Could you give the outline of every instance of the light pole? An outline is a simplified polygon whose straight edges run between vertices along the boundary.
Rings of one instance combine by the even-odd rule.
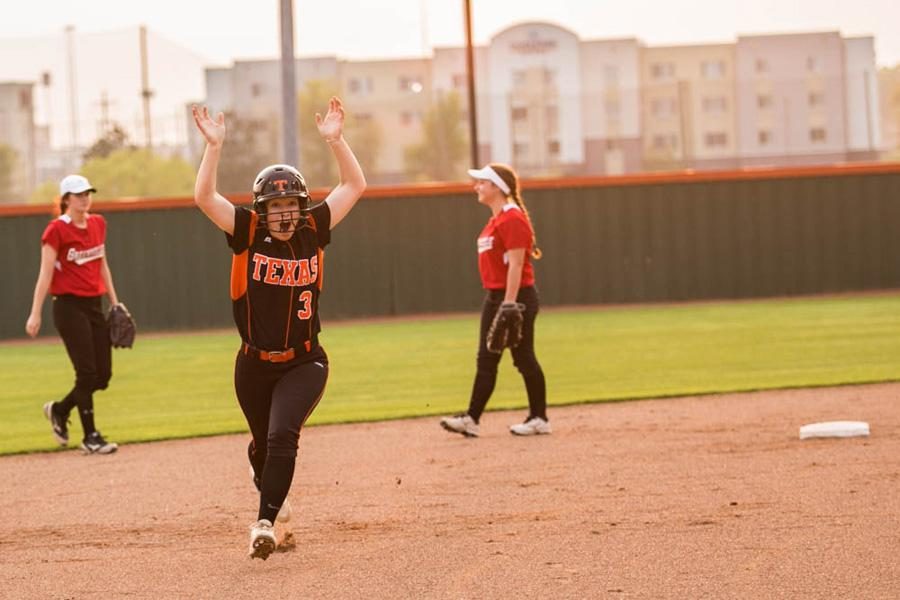
[[[296,167],[298,163],[295,66],[294,52],[293,17],[293,0],[280,0],[281,56],[282,111],[283,162]]]
[[[470,149],[470,159],[472,168],[479,168],[478,151],[478,144],[476,110],[476,103],[474,67],[474,52],[472,42],[472,33],[471,0],[464,0],[464,11],[466,42],[466,60],[467,78]]]

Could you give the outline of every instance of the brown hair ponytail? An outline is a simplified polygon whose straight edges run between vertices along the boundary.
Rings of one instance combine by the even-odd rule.
[[[56,217],[65,214],[68,207],[69,201],[68,195],[70,194],[66,194],[62,196],[58,196],[54,199],[53,206],[53,215]]]
[[[533,259],[537,260],[541,258],[543,254],[539,247],[537,246],[535,230],[528,210],[521,196],[518,176],[512,168],[506,165],[498,163],[490,163],[490,166],[510,188],[510,192],[509,196],[523,212],[528,222],[532,232],[532,246],[531,255]]]

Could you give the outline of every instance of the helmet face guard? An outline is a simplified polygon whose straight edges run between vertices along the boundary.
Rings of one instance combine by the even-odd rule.
[[[297,200],[299,207],[298,211],[291,210],[281,213],[282,218],[278,225],[278,231],[285,233],[290,233],[308,226],[308,217],[307,213],[311,207],[309,192],[304,178],[298,170],[288,165],[276,164],[265,168],[256,176],[253,186],[253,209],[259,216],[259,227],[265,229],[269,227],[268,202],[277,199],[288,199],[293,198]]]

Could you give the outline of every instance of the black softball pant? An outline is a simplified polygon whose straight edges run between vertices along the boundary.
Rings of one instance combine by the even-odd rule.
[[[250,461],[259,482],[261,492],[258,519],[266,519],[273,522],[290,489],[295,466],[300,430],[315,408],[323,395],[329,371],[327,357],[319,346],[310,354],[286,363],[270,363],[239,351],[235,366],[235,387],[239,403],[249,426],[252,438],[248,451]]]
[[[517,347],[511,350],[514,364],[523,377],[528,397],[529,407],[529,417],[540,417],[546,420],[546,386],[543,372],[534,352],[534,332],[535,320],[539,311],[539,300],[536,287],[531,286],[520,288],[516,300],[525,305],[524,318],[521,341]],[[482,308],[476,375],[474,381],[468,413],[474,420],[478,422],[495,387],[498,369],[502,354],[493,353],[487,350],[486,343],[487,334],[496,313],[503,301],[505,294],[505,290],[489,290],[485,296]]]
[[[93,412],[93,392],[107,388],[111,377],[111,345],[108,326],[102,311],[102,296],[82,297],[71,295],[58,295],[53,298],[53,312],[54,324],[62,339],[75,371],[76,378],[74,387],[66,397],[55,405],[54,409],[59,415],[67,418],[72,409],[77,406],[85,436],[95,431]]]

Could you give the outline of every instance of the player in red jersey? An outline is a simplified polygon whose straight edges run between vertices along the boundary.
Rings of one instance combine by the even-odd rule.
[[[525,422],[510,426],[510,433],[517,435],[550,434],[551,428],[546,412],[546,386],[543,372],[534,352],[534,323],[540,307],[531,260],[540,258],[541,252],[536,246],[534,231],[528,211],[521,197],[518,177],[511,167],[493,162],[481,169],[472,169],[467,172],[476,181],[474,186],[479,202],[491,210],[491,216],[477,240],[479,270],[486,295],[483,301],[477,367],[469,407],[466,413],[441,419],[441,424],[446,430],[473,438],[479,436],[479,421],[495,386],[501,354],[488,351],[486,340],[491,324],[501,306],[519,303],[524,305],[521,342],[511,350],[514,363],[524,379],[529,403],[529,412]]]
[[[103,217],[89,212],[95,190],[84,176],[71,174],[60,182],[60,215],[47,226],[42,236],[41,261],[30,314],[26,323],[26,331],[31,338],[37,336],[41,326],[42,307],[48,292],[53,296],[53,319],[77,374],[74,388],[60,402],[47,402],[43,408],[45,416],[49,419],[55,439],[64,447],[69,441],[68,423],[70,411],[77,406],[84,434],[81,448],[88,454],[108,454],[116,451],[118,445],[106,441],[94,425],[93,392],[107,388],[111,375],[111,345],[109,331],[102,309],[102,296],[106,294],[113,307],[118,301],[105,252],[106,222]]]
[[[266,559],[276,547],[273,523],[289,519],[289,506],[286,500],[293,478],[300,430],[324,394],[329,361],[318,341],[319,325],[318,303],[322,285],[324,249],[330,240],[330,230],[346,217],[366,187],[365,176],[342,134],[345,115],[340,99],[331,98],[326,116],[315,115],[320,136],[330,147],[339,167],[340,182],[320,204],[312,207],[304,178],[294,167],[274,164],[262,170],[253,183],[253,208],[237,207],[216,192],[216,172],[226,133],[223,113],[211,119],[207,108],[192,108],[195,122],[207,143],[195,185],[195,202],[213,223],[223,230],[233,254],[231,284],[234,319],[242,341],[235,363],[235,387],[238,401],[248,423],[252,438],[248,450],[253,479],[260,493],[257,519],[251,526],[249,556]]]

